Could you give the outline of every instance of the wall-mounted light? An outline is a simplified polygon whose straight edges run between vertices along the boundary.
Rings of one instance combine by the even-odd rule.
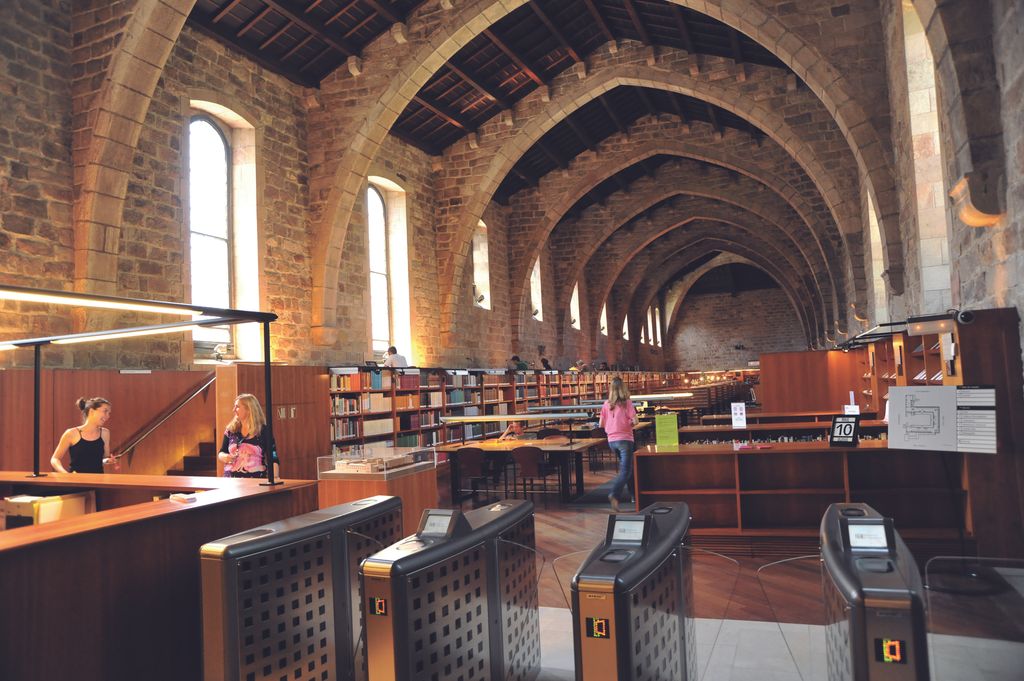
[[[907,334],[911,336],[916,336],[946,333],[952,332],[954,325],[954,320],[949,313],[939,315],[930,315],[915,317],[908,317],[907,322]]]
[[[536,317],[540,314],[540,310],[538,309],[533,309],[532,312],[532,316]]]
[[[480,303],[482,303],[485,299],[485,295],[481,294],[476,297],[475,302]]]
[[[577,323],[577,321],[575,318],[571,318],[570,320],[570,324],[573,325]]]

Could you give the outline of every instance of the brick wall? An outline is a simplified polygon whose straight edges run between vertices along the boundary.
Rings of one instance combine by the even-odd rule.
[[[805,350],[807,346],[790,302],[780,289],[765,289],[732,294],[690,294],[683,301],[683,308],[672,329],[666,345],[667,368],[679,370],[701,370],[728,369],[746,365],[747,360],[758,359],[760,353]],[[735,345],[744,345],[744,349],[736,350]]]
[[[0,3],[0,184],[0,281],[6,284],[59,288],[66,286],[73,276],[71,116],[71,19],[66,3],[58,0],[13,0]],[[0,303],[0,338],[66,333],[71,331],[70,319],[51,315],[45,306]],[[31,351],[0,353],[0,364],[33,362]]]

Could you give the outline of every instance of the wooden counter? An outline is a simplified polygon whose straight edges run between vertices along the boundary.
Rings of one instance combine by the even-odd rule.
[[[831,448],[824,442],[769,443],[736,450],[731,444],[651,446],[638,450],[634,461],[636,494],[639,508],[656,501],[686,500],[690,505],[695,533],[709,535],[792,536],[816,536],[823,511],[833,502],[867,502],[884,515],[893,517],[900,532],[908,536],[955,536],[959,523],[957,506],[966,493],[961,484],[963,460],[960,454],[889,450],[886,441],[864,441],[857,448]]]
[[[716,425],[686,426],[679,428],[680,441],[684,443],[712,440],[724,441],[779,437],[786,435],[809,435],[821,437],[826,444],[831,426],[831,421],[815,421],[817,422],[753,423],[743,428],[732,428],[729,424]],[[861,420],[859,426],[861,435],[875,437],[888,430],[888,423],[880,420]]]
[[[259,525],[317,509],[315,482],[290,480],[277,487],[260,487],[260,480],[161,476],[54,474],[32,480],[25,472],[0,472],[0,495],[27,493],[42,496],[74,491],[96,490],[98,512],[45,525],[0,531],[0,678],[23,681],[60,679],[159,680],[201,679],[202,671],[199,547],[206,542]],[[195,501],[185,504],[167,500],[151,501],[154,495],[200,491]]]
[[[413,534],[417,529],[423,510],[439,507],[438,470],[432,460],[428,463],[416,464],[384,473],[354,474],[336,474],[332,472],[324,473],[318,483],[319,508],[326,508],[330,506],[357,500],[376,495],[399,496],[402,500],[403,522],[403,536]],[[447,468],[449,464],[445,461],[438,464],[439,468]]]

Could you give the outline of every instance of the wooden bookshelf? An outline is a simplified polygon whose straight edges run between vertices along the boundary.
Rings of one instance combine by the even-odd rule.
[[[622,376],[634,393],[674,390],[683,386],[683,374],[674,372],[612,372],[508,371],[496,369],[402,368],[396,369],[353,366],[328,368],[331,444],[335,450],[360,444],[390,442],[398,446],[432,446],[499,435],[506,425],[499,421],[468,424],[441,424],[440,416],[502,416],[526,412],[528,407],[576,405],[579,401],[605,398],[612,376]]]
[[[902,533],[912,536],[919,530],[932,536],[957,537],[958,518],[956,507],[967,495],[960,474],[964,463],[960,454],[889,450],[885,440],[872,440],[853,448],[830,448],[823,442],[776,443],[765,449],[735,449],[730,445],[710,445],[648,446],[638,451],[635,460],[636,497],[640,508],[655,501],[682,500],[690,505],[695,533],[704,535],[797,536],[816,536],[821,518],[829,503],[865,501],[894,520]]]

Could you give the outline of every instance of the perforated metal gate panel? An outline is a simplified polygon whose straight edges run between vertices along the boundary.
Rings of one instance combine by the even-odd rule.
[[[399,509],[353,526],[348,534],[348,571],[351,594],[350,603],[359,605],[351,609],[352,623],[352,648],[355,658],[354,675],[355,681],[365,681],[368,677],[365,638],[365,605],[361,590],[361,581],[359,577],[359,566],[362,561],[382,548],[390,545],[402,538],[402,512],[400,506]]]
[[[659,567],[629,594],[629,630],[632,662],[632,681],[678,681],[681,667],[682,642],[681,619],[679,610],[680,594],[678,551],[665,559]]]
[[[331,543],[329,533],[265,551],[239,560],[237,564],[239,655],[239,676],[246,681],[270,679],[277,681],[326,681],[336,678],[335,661],[333,587],[331,569]]]
[[[825,641],[826,645],[828,681],[852,681],[851,659],[853,654],[850,636],[850,607],[826,570],[822,573],[826,576],[822,581],[826,615]]]
[[[408,628],[405,634],[408,643],[410,679],[418,681],[486,681],[490,674],[490,665],[485,550],[481,543],[443,562],[432,565],[409,575],[407,592]]]
[[[504,656],[504,678],[496,681],[529,681],[539,673],[541,661],[536,559],[534,551],[528,549],[535,546],[535,534],[534,517],[531,515],[500,536],[498,544],[500,611]]]
[[[687,678],[691,681],[699,681],[697,660],[696,637],[696,622],[694,608],[694,593],[692,557],[689,547],[683,546],[679,552],[680,567],[682,572],[683,607],[682,611],[685,642],[686,666]]]

